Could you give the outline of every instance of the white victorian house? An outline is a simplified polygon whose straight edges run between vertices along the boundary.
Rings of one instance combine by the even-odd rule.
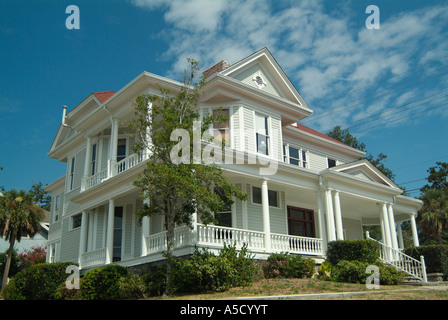
[[[358,160],[364,153],[302,125],[300,121],[311,114],[311,110],[268,50],[265,48],[232,65],[223,60],[204,72],[207,82],[199,104],[202,115],[221,108],[228,116],[228,121],[216,128],[225,135],[227,148],[222,166],[226,176],[249,196],[247,201],[235,201],[228,212],[220,214],[219,225],[205,225],[195,218],[193,229],[181,225],[176,229],[175,250],[176,255],[192,254],[194,246],[221,249],[224,243],[247,244],[249,251],[262,260],[274,252],[291,252],[324,260],[328,242],[339,239],[364,239],[363,226],[380,224],[384,241],[382,259],[397,262],[402,245],[401,222],[411,220],[414,245],[419,246],[415,220],[421,201],[402,195],[403,191],[366,160]],[[165,229],[163,216],[146,217],[140,225],[134,212],[142,205],[140,191],[132,183],[143,170],[146,160],[145,154],[133,154],[132,147],[134,140],[126,132],[124,121],[133,118],[132,103],[137,96],[144,93],[157,94],[159,86],[176,90],[183,84],[148,72],[144,72],[117,92],[109,91],[92,93],[68,113],[64,109],[62,121],[48,155],[67,164],[66,174],[46,187],[52,196],[51,222],[48,243],[48,262],[77,261],[83,270],[115,262],[129,267],[160,260],[165,249]]]

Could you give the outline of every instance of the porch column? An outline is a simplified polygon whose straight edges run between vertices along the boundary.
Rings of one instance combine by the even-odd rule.
[[[82,256],[86,251],[87,233],[88,219],[89,215],[86,211],[82,211],[81,224],[80,242],[79,247],[78,263],[81,269],[82,265]]]
[[[339,193],[338,191],[334,191],[334,211],[335,215],[336,231],[336,236],[337,240],[344,240],[343,232],[342,219],[340,203]]]
[[[415,247],[419,247],[419,242],[417,230],[415,218],[415,215],[411,215],[411,220],[410,218],[411,224],[412,234],[413,242]]]
[[[262,199],[262,204],[263,226],[263,231],[265,234],[265,250],[269,252],[270,252],[271,248],[271,242],[270,221],[269,205],[268,194],[268,188],[267,179],[264,179],[262,183],[261,193]]]
[[[335,229],[334,224],[335,226],[334,217],[333,208],[331,190],[327,190],[325,191],[326,205],[327,225],[328,242],[329,241],[333,241],[336,239],[335,234]]]
[[[145,215],[142,219],[142,235],[141,242],[142,240],[141,247],[141,256],[145,256],[148,254],[147,241],[147,237],[149,236],[150,224],[150,217],[146,216]],[[143,205],[148,204],[149,200],[145,198],[143,201]]]
[[[108,264],[112,263],[113,253],[113,248],[114,226],[114,212],[115,210],[114,199],[110,199],[109,201],[108,214],[107,228],[106,247],[106,264]]]
[[[327,241],[328,243],[327,236],[327,231],[325,225],[325,219],[323,207],[322,195],[321,191],[317,191],[317,208],[319,220],[319,234],[322,239],[322,250],[324,254],[326,253],[327,249]]]
[[[381,211],[383,223],[382,228],[383,226],[384,231],[385,239],[383,239],[384,243],[387,245],[392,247],[391,239],[389,222],[387,209],[386,204],[387,203],[382,203],[381,206]]]
[[[390,230],[391,234],[391,245],[394,249],[398,250],[397,232],[396,232],[394,215],[392,205],[390,202],[387,206],[389,221]]]
[[[112,120],[111,133],[110,150],[109,165],[109,174],[108,176],[110,177],[115,174],[114,170],[113,170],[115,166],[117,158],[117,153],[118,135],[119,123],[119,119],[114,119]]]
[[[401,221],[399,222],[397,222],[397,229],[398,239],[398,243],[399,249],[404,249],[403,232],[402,233]]]
[[[91,153],[91,139],[88,135],[86,138],[86,153],[85,160],[83,177],[81,186],[81,190],[85,190],[85,181],[86,179],[89,175],[89,164],[92,156]]]

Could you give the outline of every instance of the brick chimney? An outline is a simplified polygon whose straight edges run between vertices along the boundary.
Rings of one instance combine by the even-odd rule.
[[[203,72],[204,77],[207,78],[209,77],[215,73],[220,72],[231,66],[231,63],[221,60],[221,61],[212,66]]]

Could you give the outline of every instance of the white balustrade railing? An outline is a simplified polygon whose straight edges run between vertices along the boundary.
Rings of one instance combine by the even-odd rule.
[[[86,268],[98,265],[102,265],[105,263],[106,257],[106,248],[96,250],[92,251],[83,253],[81,257],[81,264],[82,268]]]
[[[322,239],[316,238],[305,237],[280,234],[271,234],[271,246],[273,251],[278,252],[287,252],[300,254],[321,255],[323,254],[322,245]]]
[[[197,224],[197,241],[199,245],[214,246],[221,246],[224,244],[231,245],[235,244],[237,248],[239,248],[246,244],[249,250],[261,250],[265,248],[264,239],[265,235],[263,232],[218,226]]]
[[[99,184],[105,180],[112,177],[117,175],[131,168],[148,159],[148,153],[143,153],[141,154],[133,154],[128,157],[114,164],[109,160],[108,163],[107,168],[91,176],[83,177],[82,182],[82,191],[87,190]]]
[[[195,245],[213,248],[222,248],[223,244],[230,245],[235,245],[238,249],[246,245],[249,251],[266,252],[265,241],[265,233],[258,231],[210,225],[197,224],[197,228],[193,230],[188,227],[182,227],[175,229],[174,249],[179,248],[184,246],[196,244]],[[311,255],[323,255],[322,244],[322,239],[316,238],[311,238],[278,234],[271,234],[271,252],[286,252]],[[148,236],[146,240],[148,254],[160,252],[166,250],[166,231]]]
[[[393,248],[370,237],[368,230],[366,233],[366,238],[374,241],[378,243],[380,247],[380,260],[386,263],[394,266],[398,269],[410,275],[423,281],[423,282],[427,282],[427,278],[425,262],[424,257],[420,255],[420,261],[417,260],[405,254],[400,251]]]

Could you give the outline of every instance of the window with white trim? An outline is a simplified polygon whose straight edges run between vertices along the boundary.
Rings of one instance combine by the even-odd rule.
[[[268,127],[268,117],[259,114],[255,114],[256,139],[256,144],[257,152],[265,155],[269,155],[269,143],[270,143],[269,139],[270,139]]]
[[[92,145],[91,163],[91,175],[94,175],[96,173],[97,155],[97,145],[96,143]]]
[[[283,144],[283,150],[284,162],[301,167],[305,168],[309,168],[308,152],[304,149],[291,146],[289,144],[285,144],[284,146]]]
[[[268,190],[268,200],[269,206],[275,207],[279,207],[280,205],[279,206],[278,192],[274,190]],[[253,186],[252,189],[252,202],[258,204],[262,204],[262,197],[261,188],[259,187]]]
[[[229,109],[216,109],[218,110],[213,110],[213,118],[214,116],[215,120],[213,123],[213,129],[215,129],[219,131],[220,135],[220,137],[216,137],[214,138],[220,138],[223,146],[230,146],[229,132],[230,126]],[[225,120],[221,121],[223,119],[218,119],[218,117],[225,118]]]
[[[69,178],[68,184],[69,188],[68,192],[69,191],[73,190],[74,182],[75,163],[75,157],[72,157],[69,163],[69,175],[68,180]]]

